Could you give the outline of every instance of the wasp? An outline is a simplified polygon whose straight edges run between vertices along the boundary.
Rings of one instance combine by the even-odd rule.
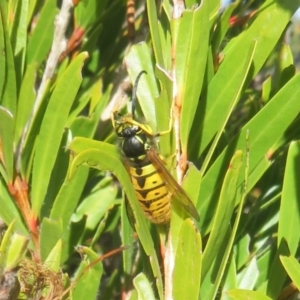
[[[150,126],[139,122],[135,119],[136,97],[136,93],[139,79],[145,71],[141,71],[136,78],[132,94],[132,113],[128,115],[116,118],[117,111],[112,114],[112,123],[117,135],[121,138],[121,147],[125,160],[125,165],[130,177],[138,200],[145,215],[152,223],[159,224],[164,224],[170,222],[171,201],[176,201],[194,218],[199,222],[199,215],[194,205],[186,193],[166,168],[162,157],[156,152],[155,141],[157,137],[170,132],[170,129],[166,131],[154,134]]]

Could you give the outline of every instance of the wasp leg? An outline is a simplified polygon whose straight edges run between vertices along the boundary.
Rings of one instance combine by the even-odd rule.
[[[168,134],[172,131],[173,118],[171,113],[169,124],[169,128],[167,130],[161,131],[153,135],[155,137],[157,137]]]
[[[113,128],[117,128],[115,126],[115,114],[118,112],[116,111],[112,111],[111,114],[111,120]]]

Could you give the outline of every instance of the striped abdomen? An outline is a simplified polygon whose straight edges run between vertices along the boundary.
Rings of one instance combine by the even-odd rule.
[[[166,186],[166,182],[162,178],[155,168],[154,165],[150,163],[140,167],[129,167],[130,176],[138,199],[143,210],[147,218],[152,222],[157,224],[161,224],[169,222],[170,218],[170,207],[171,193]]]

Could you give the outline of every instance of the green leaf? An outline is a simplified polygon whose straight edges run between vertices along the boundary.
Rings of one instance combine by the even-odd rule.
[[[273,77],[274,78],[273,82],[272,82],[274,86],[274,90],[278,90],[284,86],[295,74],[295,66],[293,60],[293,56],[292,51],[289,45],[285,44],[282,44],[280,49],[277,68],[275,69],[275,73]]]
[[[52,251],[52,250],[61,238],[62,236],[62,222],[53,220],[47,218],[43,218],[41,225],[40,238],[40,249],[41,257],[42,261],[45,261],[48,256],[50,255],[50,251]]]
[[[197,194],[198,196],[201,186],[201,181],[202,177],[201,174],[197,168],[191,163],[189,163],[188,169],[183,180],[183,181],[182,185],[185,191],[187,191],[188,195],[194,204],[196,204],[197,198]]]
[[[274,247],[270,247],[268,251],[265,251],[262,255],[258,257],[257,261],[257,265],[259,272],[259,276],[256,283],[256,288],[257,286],[259,290],[266,293],[266,284],[268,280],[269,276],[270,262],[273,258],[274,257],[274,253],[275,245],[272,246]]]
[[[156,63],[162,67],[166,66],[167,65],[164,60],[164,54],[162,50],[161,37],[159,30],[158,24],[157,9],[154,1],[150,0],[147,0],[146,2],[148,15],[149,27],[153,46],[155,59]]]
[[[139,296],[137,290],[135,289],[133,290],[132,290],[129,296],[128,300],[139,300]]]
[[[95,263],[97,264],[89,265],[99,258],[97,254],[92,250],[86,247],[80,246],[80,253],[85,254],[86,256],[86,260],[82,261],[75,275],[73,280],[78,280],[75,287],[73,291],[72,298],[73,300],[92,299],[96,299],[99,283],[103,273],[103,267],[101,262]]]
[[[202,86],[206,64],[209,40],[209,29],[207,25],[208,21],[208,1],[204,1],[202,5],[193,10],[185,10],[180,18],[173,20],[173,22],[177,22],[179,24],[173,25],[174,29],[172,36],[175,44],[175,54],[176,64],[175,68],[176,74],[176,86],[177,92],[176,99],[176,103],[182,103],[181,118],[180,122],[181,124],[181,141],[183,149],[186,149],[187,145],[187,141],[198,103]]]
[[[0,216],[3,220],[6,225],[11,224],[11,222],[15,221],[15,228],[19,231],[24,234],[28,234],[28,231],[25,226],[21,215],[13,199],[7,189],[7,185],[2,178],[1,180],[0,178],[0,208],[1,206],[0,212]]]
[[[248,54],[243,62],[244,66],[239,75],[238,81],[235,81],[235,86],[232,86],[233,90],[232,91],[232,97],[231,104],[227,107],[227,111],[224,110],[223,115],[219,117],[223,122],[220,126],[211,146],[210,147],[208,153],[205,158],[205,159],[201,168],[201,172],[204,173],[206,170],[207,166],[211,159],[212,155],[215,151],[217,145],[224,131],[226,125],[237,103],[239,98],[246,79],[249,74],[250,68],[253,62],[253,57],[255,53],[256,49],[256,42],[254,42],[248,50]]]
[[[236,49],[235,59],[226,57],[222,63],[218,71],[209,84],[207,88],[207,99],[203,99],[200,103],[198,110],[202,114],[195,118],[202,120],[201,124],[197,123],[197,132],[202,132],[200,153],[204,152],[203,151],[219,129],[223,127],[238,100],[242,89],[245,83],[246,77],[249,71],[250,65],[255,54],[253,47],[254,43],[251,41],[242,49]],[[193,138],[190,147],[195,149],[199,146],[194,143],[199,140],[194,138]],[[235,64],[236,60],[238,60],[239,64]],[[231,77],[227,75],[231,73]],[[250,48],[253,51],[249,51]]]
[[[151,59],[150,51],[146,43],[141,43],[131,47],[129,53],[125,56],[125,61],[131,81],[134,82],[137,76],[141,71],[145,70],[148,74],[143,74],[139,82],[137,92],[137,97],[144,116],[149,123],[154,132],[156,131],[155,99],[157,98],[159,94],[156,79],[155,79],[153,67]]]
[[[178,243],[180,242],[182,234],[181,231],[183,224],[186,218],[190,216],[183,207],[178,199],[174,198],[176,199],[172,199],[171,206],[171,219],[170,226],[168,234],[168,239],[171,240],[171,243],[167,243],[167,247],[166,252],[169,252],[170,257],[173,257],[173,253],[177,252]],[[191,163],[182,184],[182,186],[187,193],[193,203],[197,202],[195,196],[199,193],[201,177],[199,172]],[[174,255],[174,261],[175,259],[175,253]]]
[[[287,275],[284,269],[280,260],[281,255],[282,256],[288,256],[290,255],[286,242],[282,239],[281,242],[277,250],[275,257],[273,257],[273,259],[269,272],[268,280],[267,285],[267,292],[266,294],[273,299],[276,299],[279,295],[282,288],[286,280]]]
[[[228,261],[228,263],[225,274],[223,279],[224,281],[224,286],[222,283],[222,300],[229,300],[230,298],[228,296],[227,292],[228,290],[237,288],[237,272],[238,274],[237,268],[235,264],[234,255],[231,255]]]
[[[22,137],[24,140],[22,148],[20,166],[18,166],[21,170],[22,176],[23,174],[23,179],[29,182],[32,175],[32,169],[33,161],[35,153],[36,141],[37,141],[41,125],[49,100],[50,94],[50,81],[48,81],[46,85],[45,92],[43,96],[41,101],[41,105],[39,106],[35,115],[27,130],[23,132],[23,136]],[[26,119],[26,124],[28,121]]]
[[[17,144],[26,125],[30,116],[33,106],[36,95],[35,94],[34,89],[36,78],[36,64],[27,65],[25,74],[22,81],[19,95],[18,100],[15,129],[14,138],[15,143]]]
[[[45,60],[47,55],[50,50],[51,45],[53,40],[54,30],[54,24],[55,16],[58,12],[56,4],[56,0],[50,0],[46,1],[39,15],[38,21],[31,37],[29,40],[27,52],[27,63],[29,64],[35,61],[39,65]]]
[[[254,256],[248,264],[238,275],[238,279],[237,284],[239,288],[252,289],[250,290],[254,289],[259,273],[258,266],[257,268],[256,256]]]
[[[156,132],[167,131],[170,127],[170,115],[172,104],[172,81],[166,71],[156,66],[156,74],[157,78],[161,81],[160,84],[161,92],[159,96],[155,102],[156,128]],[[172,133],[160,136],[159,141],[159,149],[162,156],[167,158],[174,153],[175,149],[174,147],[174,143],[172,140]]]
[[[237,269],[240,269],[248,262],[250,254],[249,252],[250,242],[250,236],[246,234],[237,241],[234,248],[234,253],[235,251]]]
[[[21,261],[26,253],[28,249],[27,248],[29,242],[29,238],[26,236],[20,235],[16,233],[14,233],[10,241],[10,245],[8,249],[7,250],[7,254],[6,269],[11,270],[18,266]]]
[[[200,287],[201,267],[202,259],[201,246],[201,238],[199,233],[194,223],[190,219],[186,219],[183,223],[180,231],[179,240],[176,252],[174,269],[173,274],[173,299],[185,299],[187,294],[190,299],[198,299],[199,291]]]
[[[31,202],[32,200],[32,209],[35,215],[39,216],[41,207],[43,203],[46,194],[50,179],[52,170],[56,159],[64,129],[67,123],[69,113],[82,80],[81,75],[81,70],[84,61],[87,57],[87,53],[82,53],[73,60],[71,64],[60,77],[53,92],[43,119],[39,135],[36,144],[36,151],[33,166]]]
[[[146,274],[140,273],[133,279],[133,283],[138,293],[138,299],[141,300],[155,300],[155,297],[153,293],[152,287],[149,281],[145,275]]]
[[[224,277],[224,268],[228,262],[229,259],[228,252],[231,251],[231,241],[230,241],[232,234],[231,226],[227,226],[227,231],[222,243],[216,256],[205,277],[202,277],[201,287],[199,297],[201,299],[214,299],[219,292],[222,287],[220,284],[220,280],[224,280],[223,275]],[[225,291],[223,287],[223,294]],[[204,259],[203,261],[202,265],[204,263]]]
[[[9,110],[13,117],[15,117],[17,101],[17,89],[16,78],[14,57],[7,26],[7,6],[6,1],[0,1],[0,28],[1,37],[3,33],[3,38],[0,39],[1,53],[1,57],[5,58],[0,60],[1,65],[0,90],[0,104],[4,107]]]
[[[187,8],[191,8],[200,4],[198,3],[201,1],[197,0],[186,0],[185,3],[185,4]]]
[[[272,80],[270,75],[263,83],[262,88],[262,101],[265,103],[269,101],[271,93],[271,90]]]
[[[211,266],[217,254],[225,236],[228,229],[228,225],[232,216],[235,205],[236,199],[237,187],[238,189],[237,182],[239,177],[239,173],[242,163],[242,151],[236,151],[236,152],[231,161],[227,172],[224,179],[220,196],[216,212],[215,212],[210,236],[205,248],[203,255],[203,261],[202,276],[205,277],[208,270]]]
[[[291,254],[295,255],[299,245],[300,233],[300,226],[299,203],[298,198],[299,192],[298,187],[300,180],[300,146],[299,142],[292,142],[289,147],[284,177],[281,200],[280,205],[278,231],[278,243],[283,239],[285,239],[288,245]]]
[[[20,82],[24,71],[25,66],[25,62],[27,43],[27,23],[29,0],[25,0],[21,1],[17,1],[16,11],[10,15],[13,20],[13,27],[11,33],[11,41],[14,54],[16,61],[16,73],[18,78],[18,82]]]
[[[1,239],[0,250],[1,254],[0,259],[0,266],[3,268],[5,265],[7,258],[9,248],[10,240],[13,234],[15,223],[15,221],[12,221],[9,225],[2,238]]]
[[[220,1],[218,0],[213,0],[211,1],[205,0],[209,2],[209,17],[210,21],[215,20],[213,19],[217,18],[220,8]],[[212,21],[211,24],[213,24]]]
[[[17,233],[14,233],[15,229],[16,221],[12,221],[9,225],[3,236],[1,240],[0,249],[1,254],[0,259],[0,269],[10,270],[16,268],[19,264],[27,250],[27,246],[29,242],[29,238],[27,236],[21,235]]]
[[[122,200],[121,209],[121,218],[122,244],[128,246],[127,250],[122,252],[123,260],[123,272],[127,274],[132,274],[133,270],[132,269],[134,265],[133,259],[134,251],[134,245],[135,239],[134,241],[133,236],[134,232],[128,218],[127,213],[126,202]],[[124,285],[126,290],[129,290],[132,284],[131,279],[128,275],[124,279]]]
[[[28,16],[27,20],[28,24],[28,26],[30,25],[30,21],[32,21],[32,17],[35,12],[35,11],[37,8],[37,4],[38,0],[31,0],[33,1],[29,1]]]
[[[221,44],[224,40],[226,34],[230,27],[230,18],[233,12],[238,6],[239,2],[236,2],[228,4],[220,16],[220,18],[218,22],[213,36],[212,43],[213,54],[214,54],[218,53],[219,49],[221,46]]]
[[[227,293],[230,298],[230,299],[239,300],[246,300],[244,299],[251,300],[272,300],[272,298],[270,298],[262,293],[258,291],[245,290],[241,289],[236,289],[228,291],[227,292]]]
[[[13,139],[14,123],[14,119],[12,115],[8,110],[3,107],[0,106],[0,139],[3,155],[3,161],[5,170],[3,174],[2,175],[5,179],[7,184],[12,184],[13,182],[14,170],[14,160]]]
[[[244,204],[244,200],[246,196],[245,188],[244,187],[240,193],[241,195],[238,207],[233,226],[228,228],[225,232],[224,237],[212,266],[209,271],[205,278],[201,292],[204,291],[205,294],[211,298],[215,298],[220,288],[221,282],[224,281],[224,274],[227,281],[226,275],[226,271],[228,264],[230,261],[230,256],[232,252],[233,246],[236,239],[237,231],[240,222]],[[233,288],[237,285],[237,278],[240,274],[231,274],[231,279],[230,283]],[[248,174],[248,170],[249,158],[247,153],[246,157],[245,176],[245,181],[247,180]],[[236,164],[241,165],[242,161],[237,160],[238,156],[237,154],[242,151],[237,151],[235,155]],[[227,286],[223,286],[223,291],[227,290]],[[236,173],[236,180],[235,184],[237,183],[238,175]],[[233,267],[236,271],[236,267],[235,263]],[[208,285],[208,288],[205,288],[204,285]],[[232,165],[233,158],[230,164]]]
[[[100,1],[96,0],[91,0],[87,1],[80,1],[76,7],[75,12],[74,10],[76,22],[77,29],[79,27],[85,29],[89,29],[91,26],[96,24],[101,21],[101,17],[105,12],[106,5],[107,7],[108,0],[104,0]],[[92,12],[98,12],[96,13],[90,13]]]
[[[1,49],[5,49],[5,35],[6,33],[7,35],[6,28],[6,23],[5,25],[6,19],[6,12],[7,8],[5,0],[0,3],[0,47]],[[2,95],[5,82],[6,74],[5,68],[2,68],[2,70],[0,73],[0,94]],[[0,55],[0,64],[1,66],[5,66],[6,64],[6,56],[4,55]]]
[[[280,259],[285,269],[292,281],[296,286],[299,291],[300,288],[300,266],[298,260],[293,256],[280,256]]]
[[[47,266],[48,267],[55,272],[59,272],[60,271],[61,261],[62,244],[62,240],[60,239],[59,239],[53,248],[48,248],[52,250],[51,251],[45,261],[45,262]]]
[[[85,228],[90,230],[94,230],[99,222],[113,205],[117,194],[118,190],[116,186],[106,186],[99,189],[93,192],[82,201],[74,214],[73,213],[72,220],[74,222],[78,222],[81,218],[86,218],[86,223]]]
[[[52,209],[51,208],[50,219],[57,220],[61,220],[64,233],[68,229],[69,223],[72,215],[77,206],[78,202],[80,198],[88,176],[88,169],[80,168],[72,177],[70,180],[66,180],[61,187],[54,201]]]

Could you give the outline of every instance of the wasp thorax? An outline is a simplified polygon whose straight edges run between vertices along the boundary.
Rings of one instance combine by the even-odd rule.
[[[140,127],[138,126],[130,126],[128,127],[126,129],[126,127],[122,129],[121,134],[122,137],[127,138],[125,137],[130,137],[134,136],[140,131]]]
[[[147,149],[146,149],[148,144],[146,135],[144,134],[135,134],[127,128],[126,131],[129,131],[125,133],[123,130],[123,136],[124,138],[122,142],[122,149],[126,157],[131,158],[137,158],[140,156],[145,154]]]

